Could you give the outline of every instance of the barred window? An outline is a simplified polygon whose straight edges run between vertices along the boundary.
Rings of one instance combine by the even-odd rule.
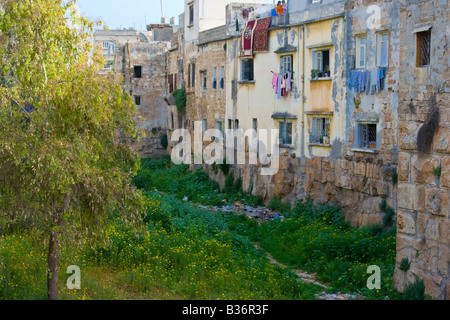
[[[377,125],[375,124],[359,124],[359,147],[363,149],[377,149]]]
[[[253,59],[242,59],[241,62],[241,81],[254,81],[254,63]]]
[[[431,33],[431,29],[429,29],[429,30],[417,33],[417,58],[416,56],[417,67],[422,67],[429,66],[430,64]]]

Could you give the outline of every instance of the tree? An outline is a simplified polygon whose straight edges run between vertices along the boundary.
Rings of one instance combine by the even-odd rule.
[[[92,38],[94,24],[73,11],[76,0],[0,0],[0,220],[12,225],[19,220],[28,220],[34,233],[39,232],[48,242],[48,299],[58,298],[57,276],[61,239],[81,239],[89,235],[102,234],[102,226],[112,209],[119,209],[130,218],[138,217],[142,198],[130,182],[141,164],[138,157],[131,147],[117,143],[118,132],[135,137],[137,133],[133,117],[136,112],[136,107],[128,94],[124,93],[117,79],[112,75],[99,75],[99,71],[104,64],[104,60],[98,50],[94,50]]]

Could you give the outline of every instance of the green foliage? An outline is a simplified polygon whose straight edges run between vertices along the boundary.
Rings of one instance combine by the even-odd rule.
[[[75,1],[19,0],[0,0],[0,169],[2,176],[0,187],[0,222],[18,218],[31,219],[34,227],[34,231],[48,239],[50,234],[56,239],[61,235],[61,240],[71,242],[80,237],[102,234],[104,224],[113,208],[120,208],[123,214],[135,219],[139,212],[141,203],[140,193],[131,186],[131,180],[139,167],[139,159],[131,147],[115,143],[116,134],[118,130],[126,137],[135,137],[137,133],[134,118],[137,109],[128,93],[124,92],[116,76],[98,74],[105,64],[100,50],[95,50],[92,38],[94,24],[74,13]],[[58,250],[58,245],[50,249]]]
[[[167,149],[168,145],[168,136],[167,134],[163,134],[160,139],[160,142],[164,149]]]
[[[436,178],[440,178],[441,177],[442,167],[440,164],[438,167],[434,168],[432,172],[433,174]]]
[[[187,100],[186,91],[184,86],[182,86],[182,87],[173,91],[172,94],[175,100],[175,103],[178,111],[181,111],[186,109],[186,104]]]
[[[395,210],[387,205],[387,200],[384,198],[383,198],[379,205],[379,209],[385,214],[383,218],[382,226],[386,229],[392,227],[394,223]]]
[[[228,173],[229,175],[231,165],[226,162],[226,157],[223,161],[223,163],[218,165],[220,169],[226,177],[227,175],[228,177]]]
[[[398,180],[398,174],[396,173],[395,172],[392,176],[392,182],[394,185],[397,184]]]
[[[406,272],[407,271],[408,271],[410,267],[410,263],[408,258],[406,257],[402,259],[399,266],[399,269]]]
[[[389,207],[387,207],[385,211],[385,214],[383,218],[383,227],[385,228],[389,228],[393,226],[394,220],[395,212],[393,208]]]
[[[386,198],[383,198],[381,202],[379,203],[379,207],[380,211],[385,212],[387,208],[387,202]]]
[[[400,299],[403,300],[426,300],[430,298],[425,294],[425,287],[424,282],[422,279],[418,279],[416,282],[408,284],[404,292],[400,295]]]
[[[289,212],[291,208],[289,204],[290,203],[283,203],[280,196],[276,196],[271,199],[269,204],[268,207],[269,209],[278,211],[281,213],[285,213]]]
[[[316,204],[307,200],[298,203],[284,220],[275,220],[260,227],[254,238],[279,261],[291,267],[317,273],[318,279],[330,284],[334,288],[341,291],[361,293],[370,299],[382,299],[387,296],[395,297],[396,293],[393,283],[393,274],[395,266],[395,241],[396,235],[395,228],[385,231],[379,230],[375,232],[370,228],[352,228],[344,220],[342,213],[337,207]],[[368,276],[366,272],[369,265],[378,265],[382,271],[382,290],[378,291],[367,290],[366,283]]]
[[[234,171],[231,171],[227,176],[225,180],[224,192],[228,194],[230,194],[234,193]]]

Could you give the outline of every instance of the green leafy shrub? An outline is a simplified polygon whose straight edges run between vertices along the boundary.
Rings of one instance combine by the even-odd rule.
[[[407,271],[410,269],[410,263],[408,258],[406,257],[402,259],[399,266],[399,269],[406,272]]]
[[[401,300],[426,300],[430,298],[425,294],[425,288],[424,281],[421,279],[417,279],[416,282],[408,284],[405,290],[401,296],[400,295]]]
[[[441,177],[442,167],[441,165],[439,166],[435,168],[434,168],[432,172],[435,177],[437,178]]]
[[[178,111],[180,111],[185,110],[186,106],[187,99],[185,87],[183,85],[182,87],[173,91],[172,94],[175,100],[175,103]]]
[[[290,204],[288,203],[283,202],[280,196],[277,195],[271,199],[269,204],[268,207],[269,209],[278,211],[281,213],[288,213],[291,209]]]

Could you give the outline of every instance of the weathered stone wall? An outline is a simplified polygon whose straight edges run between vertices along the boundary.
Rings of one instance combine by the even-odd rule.
[[[123,82],[124,90],[133,96],[131,97],[140,96],[141,105],[138,108],[138,112],[136,118],[137,128],[142,131],[145,135],[141,134],[135,138],[128,137],[124,138],[129,142],[142,158],[157,158],[166,154],[166,150],[162,146],[160,142],[161,135],[164,134],[167,127],[167,109],[166,104],[163,99],[165,87],[166,63],[166,44],[159,42],[142,42],[140,43],[128,43],[121,45],[116,49],[115,64],[115,70],[120,73],[123,78]],[[134,66],[142,66],[142,78],[134,78]]]
[[[448,69],[450,58],[450,50],[448,44],[448,26],[450,6],[448,1],[406,1],[401,13],[401,39],[400,54],[402,58],[399,97],[399,160],[397,260],[395,275],[396,286],[402,292],[406,285],[420,279],[424,280],[427,294],[439,299],[450,299],[450,285],[449,281],[450,263],[450,209],[449,204],[450,190],[450,76]],[[427,119],[432,107],[439,108],[439,128],[432,140],[430,153],[419,153],[417,149],[418,131]],[[416,49],[417,41],[414,29],[429,24],[431,28],[431,56],[430,67],[416,67]],[[406,258],[411,264],[408,271],[399,270],[399,263]],[[434,169],[441,167],[441,174],[433,174]]]

